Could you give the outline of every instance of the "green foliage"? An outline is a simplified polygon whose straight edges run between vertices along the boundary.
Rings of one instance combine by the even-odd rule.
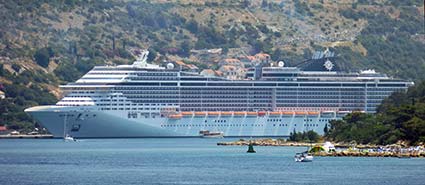
[[[3,68],[4,65],[2,64],[0,64],[0,76],[5,76],[6,73],[4,69]]]
[[[348,115],[341,120],[331,121],[331,127],[326,134],[326,137],[335,141],[343,141],[348,142],[355,141],[364,144],[370,143],[377,144],[391,144],[401,140],[409,141],[412,144],[416,144],[421,142],[425,142],[425,81],[411,88],[405,93],[395,93],[385,100],[380,106],[377,114],[352,113]]]
[[[289,141],[302,142],[318,142],[320,138],[320,136],[315,132],[311,130],[306,132],[296,132],[295,128],[294,131],[290,133],[289,140]]]
[[[49,64],[50,56],[51,58],[54,54],[53,50],[50,48],[42,48],[38,50],[37,50],[34,55],[34,58],[37,63],[38,64],[43,67],[47,67]]]
[[[388,0],[387,4],[388,4],[399,7],[402,6],[423,6],[424,4],[423,5],[423,0],[407,0],[403,1],[397,0]]]
[[[49,105],[53,104],[58,100],[46,90],[41,87],[37,85],[31,85],[28,87],[22,84],[20,79],[16,79],[14,84],[4,84],[4,89],[7,99],[0,100],[0,122],[6,124],[9,129],[19,130],[25,132],[33,130],[35,125],[34,125],[31,117],[23,111],[25,108],[38,105]]]
[[[299,0],[294,0],[294,5],[297,12],[304,16],[312,16],[315,15],[311,12],[309,7],[306,2],[302,2]]]
[[[68,82],[74,81],[81,77],[82,73],[77,70],[73,65],[68,62],[62,62],[58,64],[60,65],[54,70],[55,75],[60,79],[60,80]]]
[[[340,10],[340,14],[345,17],[356,20],[363,19],[368,20],[368,25],[363,29],[362,33],[358,37],[358,42],[368,50],[366,56],[354,52],[350,49],[346,47],[337,47],[336,51],[341,57],[340,62],[345,70],[372,68],[386,73],[393,76],[412,79],[425,79],[425,54],[422,50],[425,48],[425,44],[415,40],[411,35],[424,34],[423,23],[423,17],[417,15],[417,9],[413,8],[400,8],[400,15],[398,19],[391,18],[384,12],[377,11],[377,13],[371,12],[365,10],[349,9]]]
[[[179,55],[181,56],[188,57],[190,54],[190,49],[192,48],[192,44],[188,41],[187,40],[183,41],[180,45],[180,50]]]
[[[188,29],[191,33],[196,34],[198,31],[198,24],[195,20],[191,19],[193,20],[188,21],[185,26],[187,30]]]
[[[157,52],[156,51],[152,49],[148,49],[149,53],[148,58],[147,57],[148,62],[154,61],[154,60],[157,56]]]
[[[328,124],[325,124],[324,130],[323,130],[325,135],[327,135],[327,134],[329,131]]]

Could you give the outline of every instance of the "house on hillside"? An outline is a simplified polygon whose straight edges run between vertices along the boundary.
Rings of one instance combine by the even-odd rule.
[[[177,64],[176,65],[176,67],[186,71],[197,72],[199,71],[199,68],[196,66],[192,64],[186,64],[185,62],[181,61],[177,61],[173,63]]]
[[[230,65],[232,66],[244,68],[244,64],[238,59],[228,58],[223,60],[222,59],[219,63],[219,66]]]
[[[5,135],[9,134],[8,130],[6,126],[0,126],[0,135]]]
[[[252,66],[255,66],[262,63],[264,64],[272,62],[271,61],[271,56],[269,54],[263,53],[258,53],[253,56],[244,56],[240,57],[240,61],[245,64],[248,64]]]
[[[240,61],[244,63],[245,64],[250,64],[256,59],[255,56],[243,56],[239,57]]]
[[[221,73],[219,71],[215,71],[211,69],[206,69],[202,70],[200,74],[207,77],[214,77],[221,76]]]
[[[259,53],[255,55],[256,62],[261,63],[267,63],[271,62],[271,58],[269,54],[263,53]]]
[[[230,65],[224,65],[220,67],[218,71],[222,73],[222,76],[228,79],[233,80],[240,80],[245,78],[246,73],[246,69],[244,68],[234,66]]]

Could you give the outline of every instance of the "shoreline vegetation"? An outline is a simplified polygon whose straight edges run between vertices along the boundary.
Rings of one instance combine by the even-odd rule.
[[[379,107],[376,114],[371,114],[359,112],[354,112],[349,114],[342,119],[330,121],[329,125],[324,128],[324,136],[320,136],[313,131],[301,132],[294,130],[290,135],[288,140],[282,139],[272,139],[242,140],[231,142],[221,142],[216,144],[225,146],[232,145],[247,145],[251,143],[255,146],[289,146],[310,147],[309,152],[316,156],[344,156],[367,157],[398,157],[402,158],[415,157],[425,157],[425,80],[409,88],[407,92],[396,92],[384,100]],[[327,143],[328,147],[331,142],[321,143],[318,141],[330,141],[334,143],[331,150],[325,146]]]
[[[407,92],[396,92],[384,100],[377,109],[377,113],[373,114],[354,112],[344,117],[343,119],[330,121],[330,128],[325,128],[324,130],[325,134],[324,139],[338,143],[339,142],[365,144],[372,144],[384,146],[403,142],[408,146],[424,145],[425,141],[425,80],[409,88]]]
[[[29,135],[24,135],[20,134],[22,135],[0,135],[0,139],[50,139],[54,138],[53,135],[49,134],[45,134]]]
[[[220,146],[248,146],[250,143],[254,146],[263,146],[286,147],[309,147],[308,152],[315,156],[321,156],[344,157],[397,157],[401,158],[420,157],[422,158],[425,157],[425,145],[412,146],[408,146],[403,144],[379,145],[369,144],[359,144],[359,145],[348,143],[334,143],[335,150],[329,150],[324,147],[324,143],[320,142],[311,143],[307,142],[301,142],[287,141],[284,139],[261,139],[247,140],[241,139],[237,141],[229,142],[218,142],[217,145]]]

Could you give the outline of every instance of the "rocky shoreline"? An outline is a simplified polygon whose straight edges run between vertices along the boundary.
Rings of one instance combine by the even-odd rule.
[[[315,156],[342,157],[395,157],[402,158],[421,157],[425,157],[425,151],[424,146],[409,147],[394,144],[385,146],[377,145],[357,145],[342,143],[335,143],[334,146],[337,150],[329,151],[315,151],[310,153]],[[245,140],[241,139],[241,140],[230,142],[220,142],[216,145],[223,146],[248,146],[250,143],[254,146],[281,146],[286,147],[290,146],[303,147],[320,147],[324,144],[322,142],[318,143],[296,142],[287,141],[283,139],[265,139]]]
[[[251,143],[255,146],[290,146],[303,147],[307,147],[324,144],[321,142],[316,143],[302,142],[298,142],[286,141],[282,139],[265,139],[245,140],[241,139],[241,140],[230,142],[218,142],[217,145],[230,146],[234,145],[239,146],[248,145]],[[368,148],[378,148],[378,146],[376,145],[356,145],[356,147],[361,149]],[[333,145],[338,148],[349,148],[350,146],[349,144],[343,143],[337,143]]]
[[[408,158],[414,158],[421,157],[421,158],[425,157],[425,152],[404,152],[406,153],[400,152],[377,152],[347,151],[339,151],[335,152],[315,152],[311,154],[315,156],[330,157],[389,157]]]

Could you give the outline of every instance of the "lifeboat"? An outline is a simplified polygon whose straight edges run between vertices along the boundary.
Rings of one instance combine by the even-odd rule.
[[[308,115],[318,115],[320,113],[318,112],[308,112]]]
[[[295,112],[295,115],[306,115],[308,113],[304,112]]]
[[[246,112],[246,115],[249,116],[257,116],[257,112]]]
[[[182,112],[180,113],[184,116],[192,116],[194,114],[191,112]]]
[[[244,116],[245,114],[245,112],[234,112],[234,115],[237,116]]]
[[[264,111],[260,111],[256,114],[258,114],[258,116],[265,116],[266,114],[266,112]]]
[[[232,112],[221,112],[222,117],[223,115],[226,116],[231,116],[232,114]]]
[[[282,112],[283,115],[293,115],[294,113],[295,112],[290,112],[286,111],[288,112]]]
[[[342,117],[348,114],[349,113],[351,112],[349,111],[338,111],[337,114],[338,117]]]
[[[269,114],[272,116],[280,116],[281,112],[270,112]]]
[[[218,112],[208,112],[209,117],[210,116],[214,116],[219,115],[221,114]]]
[[[178,119],[182,118],[182,114],[172,114],[167,116],[171,119]]]
[[[206,114],[206,112],[195,112],[195,116],[205,116]]]

